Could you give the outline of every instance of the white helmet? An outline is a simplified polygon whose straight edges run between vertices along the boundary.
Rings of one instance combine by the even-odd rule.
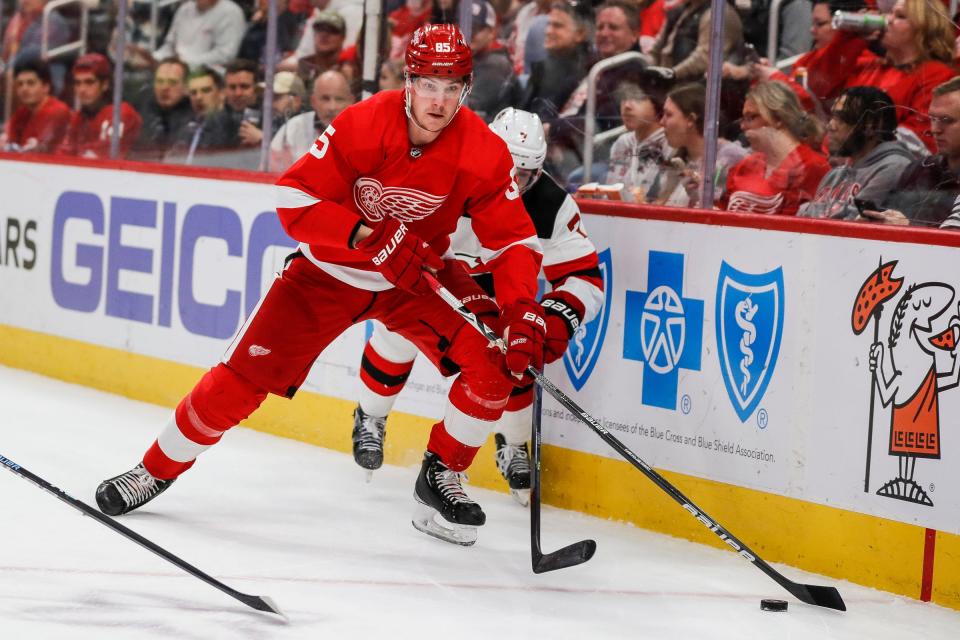
[[[499,112],[489,126],[500,137],[506,142],[514,161],[515,166],[519,169],[531,170],[539,172],[542,168],[546,156],[547,148],[542,122],[536,114],[510,107]],[[530,185],[536,180],[531,180]]]

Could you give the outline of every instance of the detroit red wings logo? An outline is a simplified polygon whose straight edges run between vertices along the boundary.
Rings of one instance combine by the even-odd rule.
[[[404,222],[420,220],[432,214],[443,204],[447,195],[438,196],[419,190],[408,188],[384,186],[376,179],[365,177],[357,180],[354,185],[353,194],[356,205],[370,221],[379,221],[388,216]]]

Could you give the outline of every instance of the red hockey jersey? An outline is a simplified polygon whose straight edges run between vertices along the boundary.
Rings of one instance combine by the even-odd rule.
[[[731,211],[768,214],[795,215],[801,205],[814,197],[821,180],[830,168],[826,158],[804,144],[800,144],[768,175],[765,155],[757,151],[742,160],[730,170],[727,179],[727,188],[720,207]]]
[[[22,105],[18,107],[7,123],[6,132],[8,143],[17,145],[21,150],[45,153],[56,151],[60,144],[67,130],[71,115],[69,107],[61,101],[49,95],[34,111]]]
[[[404,222],[408,228],[441,255],[447,252],[459,218],[467,212],[483,248],[484,257],[494,277],[500,301],[505,306],[520,297],[534,298],[542,254],[536,232],[524,209],[513,175],[513,162],[505,143],[473,112],[463,107],[435,141],[423,147],[413,147],[409,139],[402,90],[382,92],[343,111],[317,140],[311,150],[281,176],[277,183],[278,215],[287,234],[301,242],[300,249],[311,262],[333,277],[361,289],[377,291],[393,287],[373,266],[370,255],[347,245],[359,222],[374,227],[388,215]]]
[[[112,104],[106,104],[93,117],[89,117],[81,110],[73,113],[68,131],[58,151],[61,154],[92,158],[109,158],[111,144],[113,108]],[[141,116],[127,103],[123,102],[121,106],[120,157],[125,157],[133,143],[138,137],[142,124]]]

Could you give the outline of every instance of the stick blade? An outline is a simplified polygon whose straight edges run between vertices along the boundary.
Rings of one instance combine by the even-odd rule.
[[[537,574],[563,569],[585,563],[593,557],[597,547],[596,543],[593,539],[588,539],[564,547],[554,552],[542,555],[533,562],[533,572]]]
[[[288,621],[287,617],[277,605],[272,598],[265,596],[257,596],[238,593],[234,597],[252,608],[263,612],[275,614]]]
[[[846,611],[846,606],[838,590],[834,587],[815,585],[795,585],[796,589],[790,588],[789,591],[800,600],[808,604],[829,608],[841,611]]]

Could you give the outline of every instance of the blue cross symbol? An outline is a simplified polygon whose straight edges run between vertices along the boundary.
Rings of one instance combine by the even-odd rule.
[[[649,251],[647,292],[626,291],[623,358],[645,363],[642,387],[642,404],[672,410],[676,410],[679,369],[699,371],[701,367],[704,301],[682,297],[684,260],[683,254],[654,251]]]

